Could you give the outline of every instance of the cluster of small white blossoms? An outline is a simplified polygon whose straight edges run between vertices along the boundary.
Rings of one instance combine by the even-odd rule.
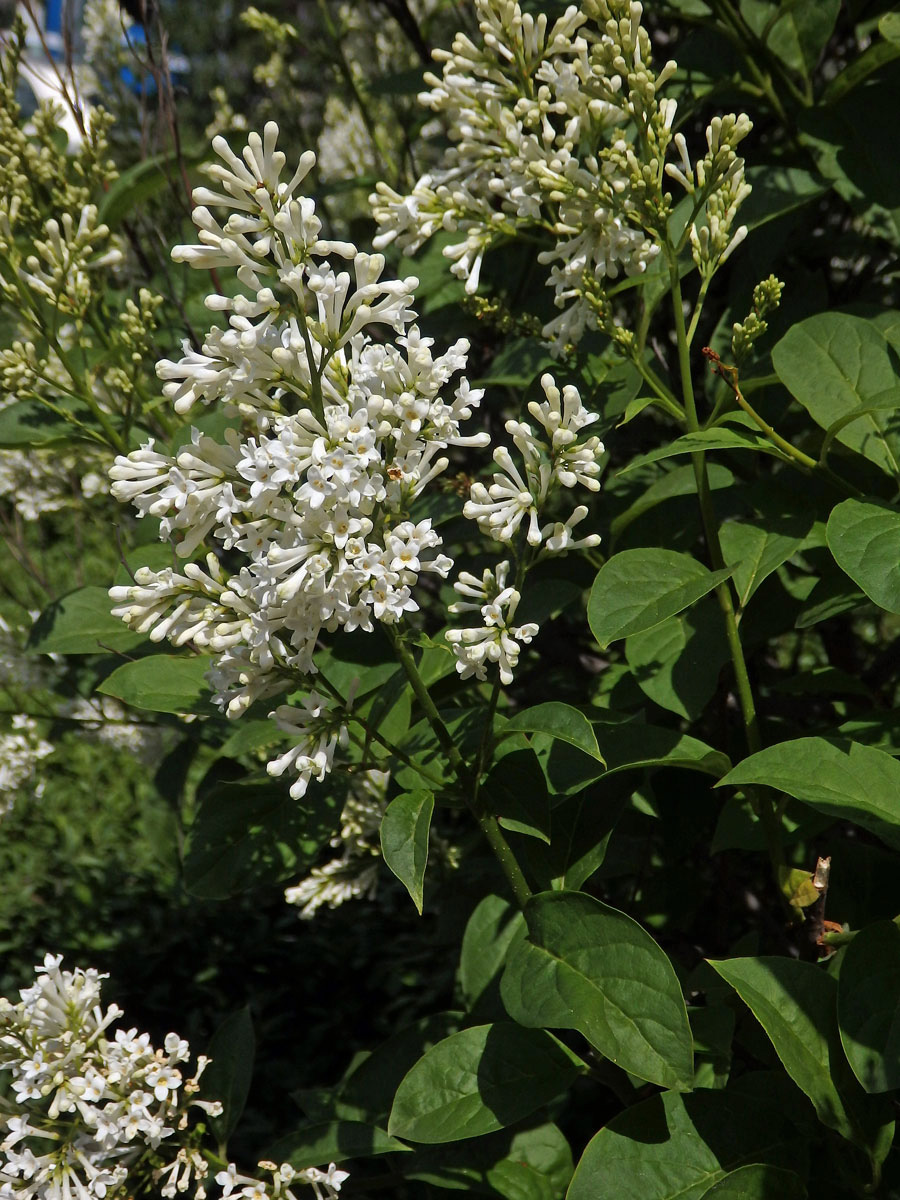
[[[649,37],[641,25],[642,5],[634,0],[581,0],[550,25],[546,16],[523,13],[516,0],[475,0],[481,38],[476,42],[458,33],[450,51],[434,51],[443,66],[442,77],[425,75],[431,90],[420,94],[420,103],[445,117],[451,144],[441,165],[420,178],[409,195],[401,195],[382,182],[370,200],[381,229],[375,248],[394,242],[411,253],[439,230],[459,232],[463,238],[443,249],[470,294],[477,290],[484,252],[525,225],[545,229],[556,243],[538,259],[552,268],[548,277],[561,313],[542,330],[557,354],[576,342],[598,315],[584,295],[595,281],[642,274],[658,255],[671,209],[671,197],[662,190],[666,173],[696,198],[690,234],[697,256],[712,270],[747,232],[730,233],[736,210],[749,189],[743,180],[743,164],[733,149],[751,126],[746,116],[717,118],[706,133],[710,151],[694,171],[683,136],[672,132],[677,103],[658,94],[677,66],[669,60],[658,73],[652,68]],[[665,163],[674,140],[681,165]]]
[[[12,716],[10,729],[0,733],[0,817],[5,816],[12,808],[17,797],[22,795],[26,786],[36,797],[41,795],[44,784],[37,774],[38,763],[52,753],[55,747],[41,736],[37,721],[27,715],[19,713]]]
[[[524,473],[505,446],[496,447],[492,457],[499,468],[489,486],[474,482],[463,515],[476,521],[483,532],[499,542],[510,544],[524,525],[526,544],[536,552],[535,557],[598,545],[601,537],[594,532],[579,538],[572,533],[588,515],[588,507],[578,504],[566,519],[541,523],[542,514],[552,494],[580,485],[594,492],[599,490],[600,457],[605,447],[596,435],[578,443],[579,432],[599,418],[585,408],[577,388],[566,384],[561,393],[550,373],[540,379],[546,400],[529,402],[528,410],[540,428],[540,433],[525,421],[507,420],[505,428],[523,459]],[[513,624],[521,594],[514,586],[508,585],[509,563],[504,560],[494,570],[486,569],[481,580],[463,571],[453,587],[464,599],[449,606],[453,614],[481,610],[483,627],[451,630],[446,636],[457,658],[456,668],[463,678],[486,679],[486,663],[497,663],[502,683],[511,684],[522,645],[531,642],[539,627],[531,622],[518,627]]]
[[[93,969],[62,970],[62,957],[48,954],[37,968],[34,986],[21,990],[18,1005],[0,997],[0,1071],[11,1074],[11,1094],[0,1114],[0,1198],[9,1200],[124,1200],[152,1182],[165,1200],[192,1190],[193,1200],[204,1200],[208,1193],[209,1165],[189,1124],[189,1108],[213,1117],[222,1113],[220,1102],[196,1099],[200,1078],[209,1060],[199,1055],[194,1078],[184,1079],[180,1067],[191,1057],[188,1043],[172,1032],[165,1038],[164,1049],[154,1049],[147,1034],[136,1029],[111,1031],[110,1027],[123,1013],[116,1005],[100,1006],[102,975]],[[263,1162],[260,1167],[273,1173],[272,1185],[238,1174],[233,1163],[214,1177],[224,1199],[233,1194],[249,1200],[297,1200],[287,1184],[311,1184],[317,1200],[334,1200],[348,1174],[335,1168],[297,1170]]]
[[[0,1121],[0,1193],[4,1200],[91,1200],[127,1194],[124,1187],[134,1163],[148,1150],[154,1151],[186,1127],[188,1106],[198,1106],[207,1113],[221,1111],[221,1105],[193,1098],[206,1060],[199,1058],[196,1077],[184,1081],[180,1067],[189,1057],[189,1045],[175,1034],[167,1035],[164,1049],[154,1049],[147,1034],[138,1034],[137,1029],[108,1031],[123,1012],[114,1004],[104,1012],[100,1004],[101,976],[94,969],[69,971],[61,969],[61,956],[46,955],[32,987],[21,990],[18,1005],[0,997],[0,1072],[11,1073],[11,1098]],[[200,1181],[206,1173],[206,1163],[197,1158],[191,1169]]]
[[[446,446],[488,444],[488,434],[465,437],[459,431],[483,395],[462,379],[446,402],[439,394],[466,362],[468,344],[462,339],[437,357],[412,321],[414,279],[383,281],[384,259],[347,243],[322,240],[313,201],[295,193],[316,159],[307,151],[291,179],[281,179],[286,157],[276,149],[277,125],[268,123],[262,137],[252,132],[240,157],[219,137],[212,143],[222,162],[207,169],[222,191],[195,190],[199,244],[176,247],[172,257],[200,269],[234,270],[248,294],[208,296],[208,308],[228,313],[227,327],[213,326],[199,352],[185,344],[183,359],[157,367],[177,412],[219,403],[251,433],[230,429],[221,443],[195,429],[190,444],[170,455],[151,443],[115,461],[112,494],[161,520],[161,538],[178,537],[177,554],[187,559],[203,545],[243,556],[243,565],[229,571],[215,552],[179,571],[138,569],[133,586],[112,588],[113,611],[136,630],[216,655],[210,676],[219,704],[235,718],[254,701],[297,686],[297,676],[315,676],[314,651],[321,631],[373,629],[375,622],[395,623],[418,606],[411,593],[423,571],[445,577],[452,565],[429,518],[414,523],[407,516],[410,504],[447,465]],[[296,731],[299,743],[291,760],[277,759],[270,769],[299,772],[298,788],[328,770],[340,730],[323,737],[331,701],[311,692],[304,709],[278,709],[277,717]],[[221,225],[206,205],[229,209]],[[376,326],[394,332],[391,340],[374,340]],[[346,260],[352,271],[333,266],[328,256]]]

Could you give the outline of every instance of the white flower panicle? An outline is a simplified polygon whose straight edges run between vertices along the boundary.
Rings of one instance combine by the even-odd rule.
[[[538,624],[530,623],[515,627],[513,621],[521,596],[515,588],[507,585],[510,563],[504,560],[493,570],[486,568],[480,580],[469,572],[461,572],[454,588],[464,599],[451,604],[449,611],[454,614],[479,610],[483,620],[483,627],[450,630],[445,635],[456,657],[456,669],[463,680],[473,675],[481,681],[487,678],[487,663],[497,663],[501,682],[506,685],[512,683],[521,650],[521,643],[528,644],[538,632]]]
[[[119,1194],[133,1164],[148,1150],[154,1150],[186,1128],[188,1107],[198,1107],[209,1114],[221,1111],[220,1104],[193,1099],[206,1060],[200,1057],[195,1078],[184,1080],[181,1067],[190,1057],[189,1045],[175,1034],[166,1036],[164,1049],[154,1049],[147,1034],[138,1034],[137,1029],[111,1031],[110,1027],[123,1013],[114,1004],[104,1011],[100,1004],[101,976],[94,970],[62,970],[60,956],[47,955],[37,970],[34,985],[21,991],[18,1005],[0,998],[0,1070],[11,1074],[11,1105],[0,1120],[0,1195],[18,1200],[92,1200]],[[198,1185],[207,1172],[202,1158],[194,1166]]]
[[[43,789],[43,782],[37,775],[38,763],[54,751],[54,746],[40,735],[37,722],[27,715],[19,713],[12,716],[10,730],[0,732],[0,819],[12,809],[17,795],[22,795],[26,786],[30,786],[33,793],[39,796]]]
[[[334,1162],[325,1171],[315,1168],[297,1170],[287,1163],[279,1165],[269,1162],[263,1162],[258,1165],[271,1175],[271,1183],[238,1173],[234,1164],[230,1164],[226,1170],[218,1173],[214,1180],[222,1189],[222,1200],[234,1197],[243,1200],[298,1200],[293,1188],[299,1185],[311,1186],[317,1200],[336,1200],[343,1184],[349,1176],[348,1172],[338,1169]]]
[[[445,117],[451,144],[441,164],[422,177],[405,197],[382,182],[370,200],[381,231],[374,244],[379,250],[393,241],[410,253],[441,229],[462,235],[443,250],[469,293],[477,291],[485,250],[523,226],[538,226],[554,238],[553,248],[540,254],[561,313],[542,331],[558,353],[578,341],[597,314],[583,294],[595,281],[640,275],[658,255],[671,209],[671,197],[662,190],[677,103],[659,94],[677,66],[668,61],[658,73],[652,68],[649,37],[641,25],[642,5],[634,0],[586,0],[569,6],[552,26],[545,15],[530,16],[513,0],[475,0],[481,38],[476,42],[460,32],[449,51],[435,51],[443,76],[425,75],[431,90],[420,94],[420,103]],[[709,128],[710,151],[702,174],[692,175],[683,137],[674,135],[682,166],[668,172],[686,187],[698,189],[716,264],[722,259],[733,214],[748,189],[734,147],[750,126],[744,116],[723,118]]]
[[[572,529],[587,516],[588,510],[583,504],[576,507],[566,521],[541,525],[540,517],[550,495],[561,488],[569,489],[579,484],[591,491],[599,490],[600,456],[605,448],[599,438],[592,437],[580,443],[576,440],[581,430],[599,418],[585,409],[576,386],[566,385],[561,392],[550,374],[543,374],[541,384],[546,398],[544,402],[530,401],[528,410],[539,427],[538,433],[526,422],[511,420],[505,426],[524,462],[524,472],[520,471],[507,447],[497,447],[492,457],[501,471],[495,472],[492,484],[473,483],[463,514],[477,522],[482,531],[498,541],[510,543],[522,524],[526,527],[526,542],[533,547],[542,547],[543,553],[590,547],[599,544],[599,534],[590,534],[580,539],[572,538]]]
[[[203,546],[207,564],[138,571],[133,586],[113,588],[114,611],[136,630],[216,654],[211,676],[218,702],[235,718],[255,700],[275,694],[316,670],[312,657],[321,631],[373,629],[375,622],[394,623],[418,607],[412,593],[423,571],[445,577],[452,565],[429,518],[415,523],[408,518],[409,504],[447,466],[446,447],[487,444],[487,434],[464,436],[461,429],[483,397],[462,378],[446,401],[440,394],[466,363],[468,343],[462,339],[438,356],[413,323],[413,279],[383,280],[384,256],[363,253],[350,244],[323,241],[313,201],[296,193],[315,159],[307,152],[290,179],[282,179],[286,156],[276,148],[277,126],[269,122],[262,137],[253,132],[240,156],[220,137],[213,144],[222,162],[208,169],[217,189],[196,189],[198,244],[176,247],[173,257],[199,268],[233,269],[245,291],[233,297],[210,295],[207,307],[227,315],[227,326],[211,329],[201,350],[158,364],[165,391],[179,413],[197,404],[221,404],[243,427],[230,429],[221,442],[194,429],[191,442],[168,454],[149,443],[114,462],[112,494],[161,521],[161,536],[178,538],[177,556],[188,559]],[[276,774],[290,766],[300,772],[299,787],[331,768],[328,745],[310,750],[300,729],[303,749],[272,764]],[[220,552],[239,554],[242,567],[226,572]],[[229,210],[221,224],[209,207]]]

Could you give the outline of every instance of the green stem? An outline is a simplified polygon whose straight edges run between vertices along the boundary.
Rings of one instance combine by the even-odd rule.
[[[810,471],[816,471],[826,477],[839,488],[855,497],[861,497],[865,494],[836,473],[823,461],[814,459],[783,438],[747,401],[738,385],[726,379],[733,391],[738,404],[751,418],[770,441],[794,463]]]
[[[739,635],[731,591],[727,582],[718,584],[715,590],[723,615],[728,643],[734,670],[739,700],[749,749],[752,754],[762,747],[754,700]],[[689,432],[698,432],[700,428],[693,389],[688,342],[684,319],[683,302],[677,265],[670,269],[671,291],[679,360],[680,378]],[[705,536],[713,570],[721,570],[725,565],[712,500],[704,452],[698,451],[691,454]]]
[[[752,755],[763,748],[754,698],[739,633],[730,584],[726,581],[716,585],[715,591],[723,616],[748,749]],[[680,377],[689,430],[696,433],[700,428],[693,389],[688,342],[684,319],[683,301],[677,267],[674,263],[670,269],[671,291],[679,360]],[[709,484],[704,452],[693,453],[692,458],[703,525],[712,568],[718,571],[725,566]],[[780,891],[785,861],[782,840],[782,825],[773,800],[761,793],[753,798],[761,823],[776,884]]]
[[[471,811],[497,858],[518,904],[521,908],[533,893],[495,817],[477,811],[473,798],[477,793],[477,784],[440,715],[417,668],[413,656],[394,627],[384,626],[417,699],[464,791]]]

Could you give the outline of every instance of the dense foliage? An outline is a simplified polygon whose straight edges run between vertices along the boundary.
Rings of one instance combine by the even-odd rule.
[[[91,0],[56,72],[61,108],[23,109],[22,84],[44,51],[34,27],[9,31],[0,62],[0,520],[9,566],[0,580],[0,945],[0,1029],[0,1197],[436,1197],[451,1189],[517,1200],[791,1200],[900,1195],[894,1121],[900,1077],[900,726],[894,714],[900,683],[900,320],[897,316],[900,17],[880,0],[587,0],[573,5],[506,0],[209,5],[210,16]]]

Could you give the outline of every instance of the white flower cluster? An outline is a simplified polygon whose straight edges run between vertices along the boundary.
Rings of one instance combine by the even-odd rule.
[[[383,281],[384,258],[359,251],[351,244],[322,241],[313,201],[295,192],[315,160],[308,152],[289,181],[281,179],[286,157],[276,149],[277,125],[269,122],[262,137],[251,133],[241,158],[219,137],[212,143],[223,162],[208,169],[222,191],[195,190],[199,244],[176,247],[173,257],[199,268],[233,269],[248,294],[208,296],[208,307],[229,314],[227,326],[211,329],[200,352],[187,347],[181,361],[159,363],[159,373],[178,413],[195,405],[220,403],[250,431],[229,430],[222,444],[194,429],[191,444],[169,455],[148,444],[115,462],[112,494],[161,520],[161,537],[179,536],[178,555],[187,559],[204,543],[242,556],[243,566],[227,571],[216,552],[178,571],[139,569],[133,586],[113,588],[114,612],[137,630],[216,654],[212,677],[218,702],[235,718],[256,699],[273,695],[316,671],[313,655],[321,630],[372,630],[375,622],[393,623],[418,606],[411,593],[422,571],[446,576],[452,564],[428,518],[415,524],[407,515],[412,501],[448,464],[441,452],[450,445],[485,445],[488,435],[461,436],[460,429],[483,395],[461,380],[448,402],[439,393],[465,364],[468,344],[462,339],[438,357],[412,321],[414,279]],[[292,765],[305,781],[329,768],[334,746],[304,737],[294,757],[275,760],[274,773]],[[322,702],[312,695],[297,732]],[[206,204],[230,209],[221,225]],[[333,266],[329,255],[349,261],[353,272]],[[393,340],[372,336],[378,326],[393,331]]]
[[[342,1184],[349,1176],[348,1172],[338,1169],[333,1162],[325,1171],[315,1168],[296,1170],[288,1162],[278,1166],[271,1163],[261,1163],[260,1167],[268,1168],[272,1178],[271,1184],[238,1173],[233,1163],[216,1175],[216,1183],[222,1187],[222,1200],[233,1196],[246,1200],[298,1200],[292,1188],[298,1184],[311,1186],[317,1200],[336,1200]]]
[[[480,580],[469,572],[461,572],[453,588],[466,599],[451,604],[449,611],[454,614],[478,610],[483,618],[483,628],[450,629],[445,635],[456,656],[456,668],[462,679],[475,675],[478,680],[486,680],[486,663],[498,664],[500,681],[507,685],[512,682],[523,642],[529,644],[538,631],[537,623],[514,626],[513,621],[521,596],[517,589],[507,585],[510,563],[504,560],[493,570],[485,569]]]
[[[595,546],[601,541],[598,534],[590,534],[580,539],[572,538],[573,529],[588,515],[588,508],[579,504],[564,522],[558,521],[541,526],[540,515],[551,492],[581,484],[591,491],[599,490],[600,457],[605,447],[595,435],[581,443],[577,442],[579,431],[599,418],[585,408],[576,386],[566,384],[561,394],[551,374],[543,374],[541,384],[546,398],[543,403],[529,401],[528,410],[543,430],[543,436],[524,421],[508,420],[505,427],[524,460],[523,476],[507,448],[498,446],[493,453],[494,461],[501,469],[489,486],[475,482],[464,508],[464,516],[477,521],[482,531],[498,541],[509,543],[527,517],[526,543],[553,553]]]
[[[0,1115],[0,1195],[9,1200],[92,1200],[118,1193],[135,1161],[148,1149],[155,1150],[185,1125],[188,1105],[199,1106],[207,1112],[221,1111],[217,1104],[191,1099],[206,1061],[200,1057],[196,1078],[184,1081],[180,1067],[189,1057],[189,1045],[175,1034],[167,1035],[164,1049],[153,1049],[148,1036],[133,1029],[108,1033],[110,1025],[123,1013],[114,1004],[104,1012],[100,1004],[101,976],[94,970],[63,971],[60,956],[46,955],[32,987],[22,990],[18,1005],[0,998],[0,1070],[11,1073],[12,1115]],[[205,1175],[206,1163],[198,1159],[195,1171]]]
[[[0,817],[6,815],[12,808],[17,796],[27,785],[38,797],[43,789],[43,782],[36,778],[36,768],[42,759],[53,753],[55,747],[40,735],[36,720],[20,713],[12,715],[10,731],[0,732]]]
[[[548,279],[562,313],[542,331],[558,353],[577,341],[596,314],[583,295],[591,281],[639,275],[653,262],[666,235],[671,198],[662,191],[666,155],[671,143],[676,103],[658,94],[677,67],[670,61],[657,73],[652,69],[649,38],[641,25],[642,5],[634,0],[582,0],[581,6],[572,5],[550,26],[546,15],[525,14],[516,0],[475,0],[481,38],[476,42],[458,33],[450,52],[434,52],[443,65],[442,77],[425,75],[431,90],[420,95],[421,103],[446,117],[451,144],[440,167],[421,177],[408,196],[380,183],[370,202],[382,230],[374,244],[380,249],[393,241],[411,253],[439,230],[458,232],[463,237],[443,250],[470,293],[477,290],[484,251],[524,225],[545,229],[556,242],[538,257],[552,267]],[[696,180],[700,195],[695,217],[725,181],[732,199],[714,201],[720,223],[715,237],[726,236],[731,224],[725,213],[742,200],[742,162],[733,155],[733,147],[750,126],[746,118],[726,118],[718,126],[721,142],[732,149],[732,162],[713,156],[713,169]],[[679,142],[686,187],[691,171]]]

